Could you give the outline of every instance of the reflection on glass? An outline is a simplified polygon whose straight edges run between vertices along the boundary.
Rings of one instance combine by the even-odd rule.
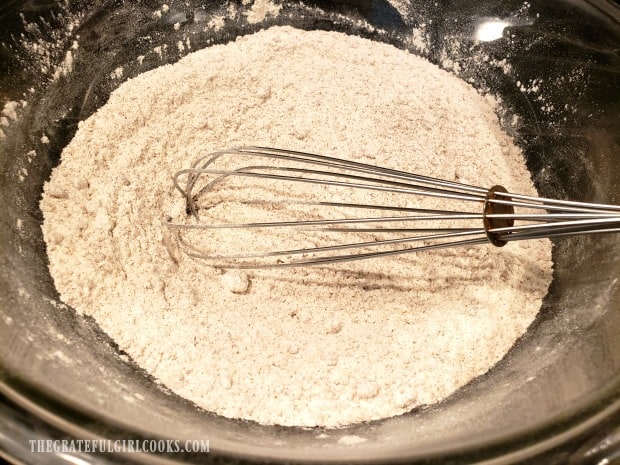
[[[475,34],[475,39],[478,41],[492,41],[497,39],[502,38],[504,29],[513,24],[505,20],[493,19],[489,19],[479,23],[479,24]]]

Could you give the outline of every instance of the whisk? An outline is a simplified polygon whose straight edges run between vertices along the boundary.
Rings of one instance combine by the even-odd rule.
[[[590,233],[620,232],[620,206],[551,199],[509,192],[500,185],[484,188],[326,156],[294,151],[252,146],[214,152],[197,159],[190,168],[178,171],[173,177],[175,187],[185,198],[187,218],[166,224],[174,232],[180,247],[189,256],[206,260],[215,267],[242,268],[301,266],[332,263],[439,249],[489,244],[500,247],[509,242]]]

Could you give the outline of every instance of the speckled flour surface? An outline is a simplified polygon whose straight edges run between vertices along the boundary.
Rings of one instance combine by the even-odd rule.
[[[171,257],[166,218],[183,216],[184,203],[172,186],[171,175],[208,151],[239,145],[262,145],[320,153],[483,186],[501,184],[513,192],[536,194],[519,151],[501,130],[491,103],[462,81],[419,58],[385,45],[332,32],[305,32],[287,28],[272,28],[224,45],[213,46],[128,81],[113,93],[108,103],[81,125],[46,187],[41,205],[51,272],[63,300],[79,312],[90,315],[138,363],[176,393],[217,414],[271,424],[333,427],[400,414],[418,405],[437,402],[499,361],[534,319],[551,279],[551,247],[548,241],[512,243],[501,249],[482,246],[312,268],[254,270],[245,274],[223,273],[181,254]]]

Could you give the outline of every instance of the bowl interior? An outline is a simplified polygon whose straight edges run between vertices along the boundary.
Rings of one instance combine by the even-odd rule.
[[[273,24],[288,24],[299,28],[337,30],[395,44],[459,74],[478,88],[499,96],[506,111],[499,117],[508,122],[517,114],[520,123],[516,128],[505,124],[523,150],[540,195],[595,202],[620,203],[620,90],[617,84],[620,71],[618,10],[606,2],[545,1],[411,2],[364,1],[285,3],[279,15],[250,25],[241,11],[219,31],[204,28],[209,18],[226,10],[226,5],[189,0],[161,13],[161,4],[102,1],[84,5],[39,7],[27,1],[0,17],[4,38],[14,47],[3,49],[4,64],[0,69],[0,99],[29,102],[18,107],[19,118],[3,129],[6,137],[0,141],[0,170],[2,250],[0,257],[0,392],[25,404],[39,406],[50,419],[64,418],[67,430],[107,437],[208,438],[215,453],[292,460],[335,460],[439,457],[484,458],[522,448],[571,428],[615,402],[620,390],[620,253],[620,234],[560,238],[554,241],[555,278],[539,316],[507,356],[491,370],[439,404],[393,418],[336,430],[271,427],[224,418],[200,409],[157,384],[109,339],[92,319],[79,316],[60,301],[49,274],[38,205],[42,188],[79,123],[101,106],[121,81],[109,77],[121,65],[126,79],[182,56],[175,43],[191,34],[194,49],[225,42]],[[73,54],[73,72],[49,78],[79,34],[79,53]],[[48,63],[32,49],[37,40],[61,45],[46,48]],[[365,440],[351,448],[341,438],[354,435]],[[147,51],[167,44],[161,57]],[[39,140],[44,130],[50,143]],[[178,32],[169,25],[181,22]]]

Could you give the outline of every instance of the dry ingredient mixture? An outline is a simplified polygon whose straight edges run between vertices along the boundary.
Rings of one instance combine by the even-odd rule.
[[[270,424],[335,427],[404,413],[419,405],[438,402],[500,360],[536,316],[551,279],[551,245],[547,240],[512,243],[502,249],[480,246],[469,249],[452,249],[323,267],[222,272],[177,252],[163,221],[184,216],[184,202],[172,186],[171,175],[205,153],[230,146],[263,145],[320,153],[483,186],[500,183],[510,190],[536,195],[519,150],[499,126],[492,102],[459,79],[424,60],[393,47],[334,32],[305,32],[286,27],[276,27],[190,54],[175,65],[161,67],[123,83],[97,113],[82,123],[46,187],[41,205],[51,272],[63,300],[82,313],[92,315],[106,332],[139,364],[175,392],[218,414]],[[239,241],[251,241],[250,231],[237,231]]]

